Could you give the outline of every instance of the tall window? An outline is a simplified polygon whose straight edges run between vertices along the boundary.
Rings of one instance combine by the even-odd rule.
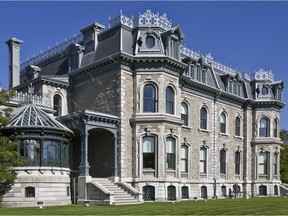
[[[279,154],[275,153],[273,155],[273,175],[277,175],[277,163],[278,155]]]
[[[205,147],[201,147],[200,150],[200,163],[199,170],[200,168],[200,173],[205,174],[207,173],[207,149]]]
[[[259,153],[258,166],[258,174],[263,175],[267,175],[268,173],[268,152],[263,152],[265,153]]]
[[[203,106],[200,111],[200,127],[201,129],[205,129],[206,131],[207,127],[207,111]]]
[[[56,94],[55,94],[53,98],[53,108],[55,111],[54,116],[58,117],[62,115],[62,99],[60,95]]]
[[[144,86],[143,97],[143,112],[156,112],[157,101],[156,96],[156,90],[154,86],[150,84],[148,84]]]
[[[240,136],[241,132],[240,134],[240,118],[238,117],[236,117],[235,122],[235,134],[236,136]]]
[[[155,137],[150,136],[147,136],[143,137],[143,166],[144,170],[146,168],[155,169]]]
[[[208,196],[207,191],[207,187],[205,186],[201,186],[201,198],[207,199]]]
[[[235,175],[240,175],[240,152],[236,151],[238,152],[235,152]]]
[[[204,70],[202,70],[202,82],[205,83],[206,83],[206,71]]]
[[[220,118],[220,132],[222,133],[226,133],[226,115],[223,113],[221,113]]]
[[[269,135],[269,123],[267,119],[266,118],[262,118],[260,121],[259,136],[262,137],[268,137]]]
[[[168,137],[166,140],[166,146],[167,162],[167,167],[168,169],[172,169],[175,170],[175,139]]]
[[[182,186],[181,189],[181,194],[182,194],[181,198],[184,199],[189,199],[189,190],[187,186]]]
[[[277,138],[278,136],[278,126],[277,128],[278,123],[276,119],[273,121],[273,136]]]
[[[43,159],[42,157],[43,164],[48,165],[55,166],[59,166],[60,164],[60,155],[61,153],[60,148],[60,144],[58,141],[50,140],[45,140],[43,143]]]
[[[172,88],[173,87],[167,87],[166,90],[166,113],[170,114],[174,114],[174,92]]]
[[[184,125],[187,126],[188,126],[188,107],[185,103],[181,103],[181,120],[182,120]]]
[[[188,172],[188,146],[184,145],[182,145],[181,148],[181,165],[180,163],[181,172],[186,173]]]
[[[222,149],[221,151],[220,149],[220,174],[226,174],[226,150]]]

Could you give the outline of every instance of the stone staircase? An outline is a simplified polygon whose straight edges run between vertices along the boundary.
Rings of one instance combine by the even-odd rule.
[[[92,178],[91,182],[87,182],[87,200],[88,200],[90,204],[111,205],[124,205],[139,204],[143,203],[142,196],[142,194],[140,193],[134,188],[130,185],[124,182],[113,182],[110,180],[106,178]]]
[[[288,184],[284,183],[283,182],[280,186],[280,195],[283,195],[287,196],[288,194]]]

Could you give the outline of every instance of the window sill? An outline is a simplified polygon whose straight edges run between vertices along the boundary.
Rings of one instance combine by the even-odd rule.
[[[193,128],[191,126],[183,125],[180,127],[183,128],[191,130]]]
[[[221,133],[220,131],[219,135],[222,136],[228,137],[230,135],[226,133]]]
[[[235,134],[234,138],[237,139],[243,140],[245,138],[242,136],[236,136]]]
[[[143,172],[155,172],[155,169],[149,168],[143,168]]]
[[[212,132],[206,129],[204,129],[198,128],[198,131],[204,133],[210,134]]]

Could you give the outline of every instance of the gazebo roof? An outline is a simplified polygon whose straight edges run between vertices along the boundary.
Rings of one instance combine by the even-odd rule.
[[[44,111],[39,107],[33,104],[29,104],[27,105],[19,108],[18,112],[15,114],[10,118],[10,122],[6,127],[40,127],[59,129],[64,130],[68,132],[73,133],[72,131],[52,117],[53,116],[50,116]]]

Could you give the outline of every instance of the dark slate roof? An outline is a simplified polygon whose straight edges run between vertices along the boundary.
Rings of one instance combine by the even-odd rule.
[[[33,104],[29,104],[27,105],[19,108],[18,112],[11,117],[10,120],[10,124],[6,126],[9,127],[38,127],[43,128],[41,127],[59,129],[72,133],[74,133],[72,131],[52,117],[50,116],[46,113],[39,107]]]

